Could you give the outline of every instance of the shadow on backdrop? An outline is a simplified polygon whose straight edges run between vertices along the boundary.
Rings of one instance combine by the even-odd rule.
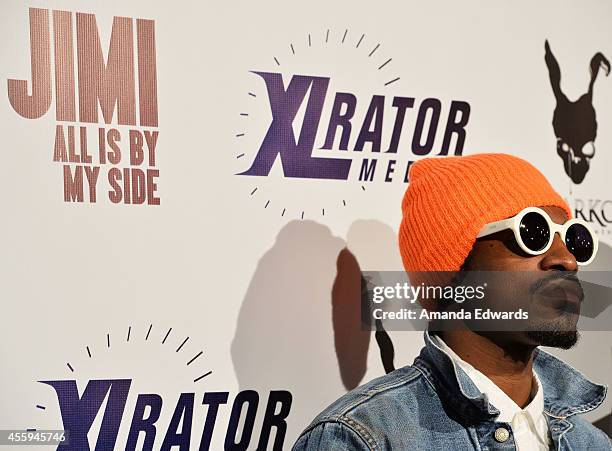
[[[367,296],[367,281],[361,272],[370,270],[381,271],[402,269],[401,259],[399,255],[396,232],[389,226],[377,220],[357,220],[351,226],[347,235],[347,246],[339,253],[337,261],[337,272],[332,293],[334,336],[335,347],[343,385],[349,391],[361,383],[367,369],[367,361],[371,332],[361,328],[361,308],[368,303],[362,301],[363,296]],[[389,336],[383,329],[381,324],[377,324],[375,336],[384,370],[387,374],[394,369],[394,348]]]
[[[294,397],[288,420],[287,438],[296,437],[318,412],[330,404],[347,390],[354,388],[361,383],[366,372],[371,332],[361,328],[360,298],[364,282],[361,271],[373,268],[395,270],[401,267],[396,235],[392,228],[378,221],[360,220],[352,224],[348,233],[348,243],[332,234],[329,228],[313,221],[292,221],[281,229],[274,244],[259,261],[242,304],[231,349],[232,359],[240,389],[273,390],[289,390]]]
[[[294,397],[287,423],[287,439],[292,441],[317,414],[344,392],[338,372],[338,365],[333,345],[331,292],[335,274],[337,257],[345,245],[344,240],[332,235],[329,228],[313,221],[291,221],[281,229],[273,246],[260,259],[248,288],[238,317],[237,326],[231,348],[232,359],[240,389],[273,390],[289,390]]]

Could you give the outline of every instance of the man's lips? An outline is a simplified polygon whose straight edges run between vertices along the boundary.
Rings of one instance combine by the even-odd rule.
[[[538,285],[535,292],[539,298],[547,299],[556,304],[555,306],[561,310],[568,311],[572,313],[579,313],[580,305],[584,298],[584,294],[581,286],[578,280],[575,276],[563,276],[549,279]]]

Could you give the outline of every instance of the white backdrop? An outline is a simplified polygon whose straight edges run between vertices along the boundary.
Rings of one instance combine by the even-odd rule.
[[[570,202],[609,201],[612,158],[612,80],[599,73],[592,98],[598,121],[595,157],[583,183],[572,185],[556,152],[556,139],[551,123],[555,102],[544,58],[544,41],[548,40],[562,70],[561,89],[572,101],[587,92],[590,60],[597,51],[612,58],[611,5],[607,2],[386,2],[263,2],[39,1],[35,4],[11,0],[1,2],[0,55],[2,79],[31,80],[28,7],[70,11],[74,27],[76,12],[95,14],[101,45],[106,59],[114,16],[154,20],[159,114],[157,157],[159,206],[114,204],[107,198],[109,164],[102,166],[96,204],[64,202],[62,163],[53,161],[56,124],[79,125],[55,121],[55,91],[49,112],[37,120],[17,115],[5,93],[0,104],[3,144],[0,184],[2,195],[0,291],[4,309],[0,330],[0,428],[62,429],[62,419],[55,390],[37,381],[75,379],[80,392],[91,379],[132,379],[115,449],[124,449],[138,393],[157,393],[164,399],[154,449],[159,449],[180,393],[196,393],[191,446],[197,450],[207,410],[201,403],[204,392],[229,391],[229,404],[220,407],[210,449],[222,449],[234,398],[242,390],[256,390],[261,398],[249,449],[255,449],[270,390],[288,390],[293,397],[284,448],[288,448],[314,415],[346,390],[340,375],[332,318],[332,292],[342,249],[349,248],[348,269],[377,270],[401,268],[396,238],[406,162],[421,158],[410,151],[418,108],[426,97],[440,99],[442,110],[431,155],[439,154],[451,100],[467,102],[471,108],[463,153],[508,152],[532,161]],[[263,79],[250,71],[282,72],[286,86],[295,74],[331,78],[315,140],[315,154],[354,159],[348,181],[286,178],[278,158],[267,176],[236,175],[249,169],[273,117]],[[393,96],[414,97],[414,108],[407,110],[397,156],[397,177],[386,183],[382,161],[372,182],[358,181],[361,159],[375,156],[367,143],[362,154],[352,151],[372,95],[385,95],[382,150],[387,150],[395,118]],[[612,333],[591,331],[574,350],[554,352],[598,382],[612,383]],[[336,91],[355,95],[356,109],[347,152],[322,148]],[[373,336],[355,334],[353,385],[384,373]],[[410,363],[422,345],[421,333],[393,333],[397,366]],[[611,269],[612,224],[594,222],[602,243],[600,269]],[[106,127],[100,114],[98,124],[88,124],[90,150],[96,156],[96,128],[117,126],[117,115]],[[88,436],[93,450],[101,421],[103,405]],[[610,413],[611,399],[588,418],[593,421]],[[303,104],[292,125],[297,138],[306,109]],[[185,364],[200,351],[204,352],[190,365]]]

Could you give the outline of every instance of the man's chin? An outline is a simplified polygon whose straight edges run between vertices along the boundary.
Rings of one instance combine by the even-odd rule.
[[[533,330],[525,332],[533,344],[539,346],[544,346],[565,349],[570,349],[578,342],[579,334],[576,330]]]

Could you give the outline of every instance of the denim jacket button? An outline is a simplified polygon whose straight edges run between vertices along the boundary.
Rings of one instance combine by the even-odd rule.
[[[499,442],[504,442],[508,439],[510,435],[508,430],[505,428],[501,427],[495,430],[494,436],[495,440]]]

